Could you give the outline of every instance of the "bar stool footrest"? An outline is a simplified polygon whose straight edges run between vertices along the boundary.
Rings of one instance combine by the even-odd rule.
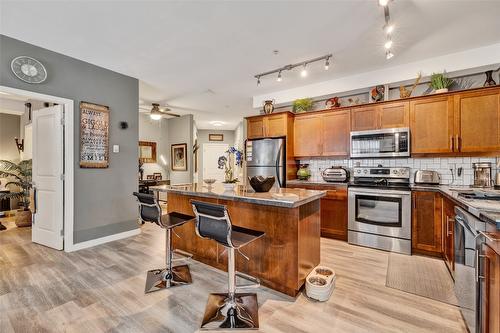
[[[252,284],[242,285],[238,285],[237,284],[236,289],[238,289],[259,288],[261,284],[260,281],[261,280],[257,278],[241,272],[236,271],[235,274],[236,276],[248,281],[252,282]]]
[[[190,253],[179,249],[175,249],[171,252],[175,254],[176,254],[182,258],[176,258],[172,259],[172,262],[175,262],[187,260],[191,259],[193,256],[194,255]]]
[[[223,329],[259,329],[257,294],[254,293],[235,293],[235,303],[231,305],[228,293],[211,293],[208,299],[201,327],[202,330]]]
[[[145,293],[148,293],[160,290],[182,285],[191,284],[192,280],[190,272],[188,265],[173,266],[170,272],[166,268],[160,269],[156,269],[148,271],[147,274],[145,289]]]

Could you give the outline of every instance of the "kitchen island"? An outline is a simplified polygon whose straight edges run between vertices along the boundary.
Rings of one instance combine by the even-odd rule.
[[[155,191],[168,192],[168,212],[176,212],[193,215],[190,200],[196,200],[226,205],[232,222],[234,225],[265,232],[265,236],[249,244],[241,249],[242,253],[250,259],[248,261],[241,255],[236,255],[236,269],[260,279],[262,285],[294,297],[303,285],[306,277],[314,267],[320,263],[320,199],[326,192],[301,189],[274,189],[266,193],[256,193],[250,188],[244,185],[237,186],[235,191],[225,191],[222,184],[215,184],[210,188],[200,184],[191,185],[151,187]],[[222,270],[227,270],[227,254],[222,246],[214,241],[200,238],[196,235],[194,223],[188,223],[175,229],[180,238],[173,237],[174,248],[192,253],[194,259]]]

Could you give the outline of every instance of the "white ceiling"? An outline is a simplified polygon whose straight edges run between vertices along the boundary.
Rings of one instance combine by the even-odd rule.
[[[145,103],[156,102],[167,103],[176,114],[194,113],[199,128],[213,128],[209,121],[225,121],[225,129],[233,129],[242,117],[257,113],[252,108],[252,96],[346,76],[500,42],[500,1],[424,1],[394,0],[390,5],[391,15],[396,25],[393,41],[395,57],[387,62],[384,55],[383,13],[376,0],[350,1],[201,1],[196,2],[96,1],[1,1],[0,33],[68,55],[140,79],[140,97]],[[283,73],[283,82],[277,83],[274,78],[264,79],[258,88],[252,75],[288,64],[327,54],[334,53],[334,64],[332,70],[324,71],[321,63],[311,67],[309,76],[304,79],[298,77],[298,72]],[[276,48],[280,51],[277,56],[272,53]]]

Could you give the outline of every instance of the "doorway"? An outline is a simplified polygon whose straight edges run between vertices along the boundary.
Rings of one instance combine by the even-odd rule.
[[[224,169],[218,169],[218,160],[220,156],[224,156],[226,151],[229,149],[229,145],[227,144],[203,143],[203,156],[202,163],[203,179],[216,179],[216,181],[223,182],[224,180]]]
[[[32,178],[33,186],[30,197],[30,210],[33,215],[33,224],[31,230],[33,242],[59,250],[64,250],[68,252],[75,250],[73,242],[73,216],[74,198],[73,194],[74,182],[74,124],[73,119],[74,101],[68,99],[2,86],[0,86],[0,97],[15,96],[20,99],[42,101],[49,104],[30,110],[31,120],[28,126],[24,126],[23,136],[19,140],[25,139],[26,149],[20,152],[20,158],[25,160],[32,159]]]

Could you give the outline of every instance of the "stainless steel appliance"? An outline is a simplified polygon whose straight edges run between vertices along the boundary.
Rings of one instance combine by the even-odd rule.
[[[349,179],[349,172],[346,168],[339,166],[333,166],[322,171],[322,179],[328,182],[347,182]]]
[[[277,181],[274,186],[277,187],[286,187],[286,153],[285,138],[277,138],[275,139],[268,139],[248,140],[246,143],[246,147],[245,151],[246,155],[246,169],[248,177],[259,176],[275,176]]]
[[[478,263],[479,261],[479,248],[484,240],[482,232],[485,230],[485,223],[481,221],[461,208],[455,206],[455,229],[454,244],[455,284],[454,288],[461,312],[470,332],[480,332],[479,322],[480,316],[479,310],[480,306],[478,289],[479,271]]]
[[[489,162],[482,162],[478,163],[474,163],[472,164],[474,175],[474,182],[473,187],[483,187],[487,188],[492,187],[493,183],[492,178],[492,174],[491,163]]]
[[[409,128],[395,128],[393,129],[387,129],[351,132],[350,137],[350,157],[353,158],[380,157],[405,157],[410,156],[410,132]]]
[[[439,185],[440,183],[440,176],[438,172],[437,171],[427,170],[417,170],[414,177],[414,183],[417,184],[435,185]]]
[[[391,168],[378,166],[380,167],[357,167],[353,169],[353,181],[348,190],[348,243],[355,244],[405,254],[411,254],[411,208],[410,173],[409,168]]]

